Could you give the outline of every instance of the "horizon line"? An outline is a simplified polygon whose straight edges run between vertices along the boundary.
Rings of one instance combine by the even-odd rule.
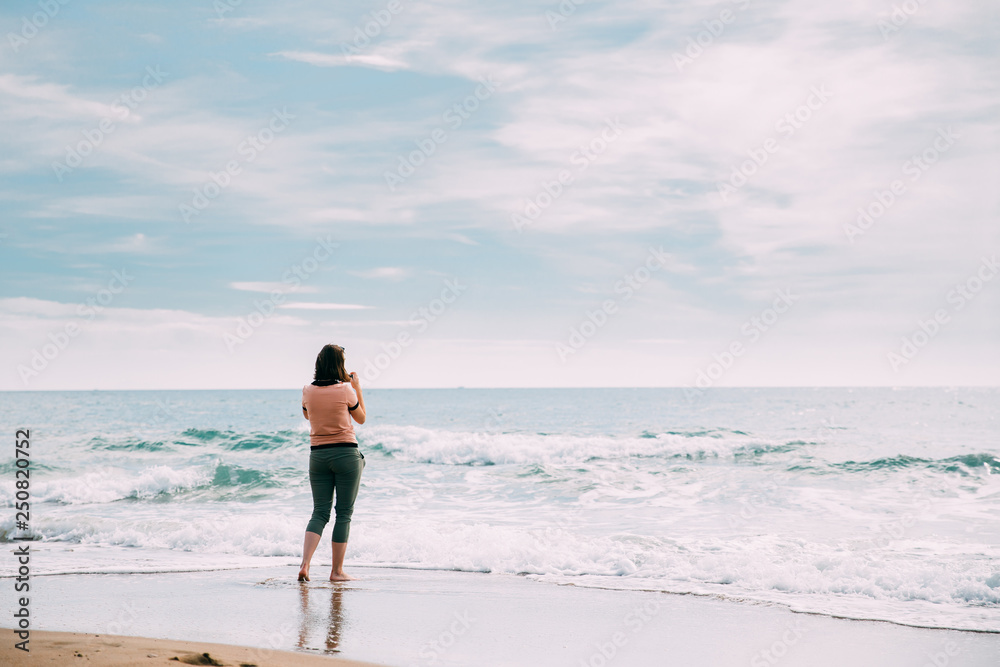
[[[700,388],[682,385],[611,386],[607,385],[581,386],[468,386],[462,385],[439,387],[361,387],[370,390],[500,390],[601,389],[666,389],[689,390],[704,392],[715,390],[754,389],[891,389],[895,390],[912,389],[998,389],[1000,385],[887,385],[872,384],[870,385],[743,385]],[[84,392],[115,391],[288,391],[300,389],[300,385],[292,387],[268,387],[162,388],[129,388],[53,389],[0,389],[0,393]]]

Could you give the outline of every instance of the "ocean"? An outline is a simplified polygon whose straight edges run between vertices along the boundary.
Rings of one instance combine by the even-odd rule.
[[[369,421],[356,429],[367,464],[353,519],[346,566],[520,574],[544,587],[562,584],[617,590],[641,590],[714,596],[738,604],[774,604],[805,612],[918,626],[1000,632],[1000,390],[989,388],[861,388],[733,389],[690,394],[681,389],[533,389],[365,390]],[[31,430],[33,575],[193,571],[297,564],[311,503],[307,474],[308,425],[300,413],[300,390],[221,390],[205,391],[7,392],[0,394],[0,411],[12,437],[2,463],[0,542],[15,537],[14,430]],[[313,563],[314,579],[323,576],[332,524]]]

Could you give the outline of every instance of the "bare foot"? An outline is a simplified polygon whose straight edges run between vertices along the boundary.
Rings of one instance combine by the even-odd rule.
[[[310,581],[308,567],[304,565],[300,570],[298,574],[298,582],[304,582]]]
[[[342,571],[338,573],[332,572],[330,577],[330,581],[349,581],[356,580],[356,578],[352,577]]]

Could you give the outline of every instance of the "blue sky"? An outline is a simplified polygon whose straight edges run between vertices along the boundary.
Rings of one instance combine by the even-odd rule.
[[[368,385],[380,387],[519,386],[993,385],[1000,369],[1000,279],[994,280],[998,235],[998,8],[987,2],[893,4],[888,2],[483,3],[151,2],[6,2],[0,12],[0,259],[0,389],[297,387],[310,379],[314,355],[325,342],[341,343]]]

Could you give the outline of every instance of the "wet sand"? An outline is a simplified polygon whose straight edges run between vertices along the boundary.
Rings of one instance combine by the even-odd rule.
[[[995,667],[1000,650],[1000,634],[914,628],[885,622],[848,620],[793,612],[783,607],[695,596],[561,586],[520,576],[391,568],[351,567],[358,581],[336,584],[321,579],[303,584],[295,582],[295,566],[277,566],[216,571],[145,574],[72,574],[32,577],[32,623],[37,629],[101,634],[82,648],[81,634],[55,639],[33,631],[31,664],[156,665],[170,657],[207,652],[229,666],[242,664],[240,650],[250,651],[246,665],[300,665],[281,651],[293,651],[296,657],[335,657],[401,667],[457,665],[563,665],[571,667],[691,665],[695,666],[924,667]],[[5,664],[30,664],[20,654],[10,663],[14,634],[7,629],[1,651]],[[54,661],[39,659],[34,649],[48,643],[64,652]],[[2,596],[0,614],[10,619],[10,596]],[[118,660],[116,642],[137,651]],[[154,647],[155,640],[128,639],[121,636],[170,638]],[[86,654],[89,660],[72,659],[74,650]],[[316,562],[313,573],[321,574],[324,566]]]

